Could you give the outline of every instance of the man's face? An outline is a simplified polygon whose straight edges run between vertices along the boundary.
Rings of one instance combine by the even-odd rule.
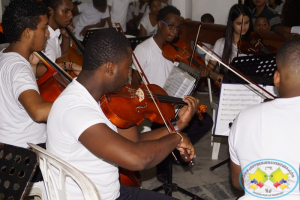
[[[40,51],[44,49],[45,49],[45,45],[47,40],[48,35],[49,37],[48,23],[48,19],[47,15],[41,15],[40,18],[41,21],[40,22],[37,26],[37,29],[33,31],[34,34],[32,40],[32,47],[33,51]]]
[[[132,52],[131,48],[129,48],[127,49],[128,53],[128,56],[119,63],[116,68],[116,72],[113,85],[114,86],[113,90],[115,90],[112,92],[116,92],[121,91],[124,86],[128,83],[129,77],[130,75],[131,77],[131,66],[133,61],[132,58]]]
[[[59,28],[64,28],[68,26],[71,22],[73,17],[72,12],[74,6],[71,0],[62,0],[62,3],[53,11],[53,15],[52,16],[54,20],[57,24]]]
[[[164,21],[166,23],[164,23],[160,21],[158,22],[158,26],[160,30],[160,32],[166,41],[169,42],[173,41],[173,40],[178,34],[179,33],[182,22],[181,17],[178,15],[172,14],[168,14]],[[166,25],[167,24],[169,25]]]

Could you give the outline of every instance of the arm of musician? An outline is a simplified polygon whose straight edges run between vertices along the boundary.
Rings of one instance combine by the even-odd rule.
[[[87,31],[88,30],[92,28],[97,28],[104,27],[106,22],[108,18],[104,18],[103,20],[102,18],[100,22],[96,24],[90,25],[85,26],[80,33],[80,35],[85,36],[85,35]]]
[[[132,70],[132,77],[131,84],[132,86],[139,87],[141,85],[142,81],[142,80],[137,70],[133,69]]]
[[[208,77],[216,81],[221,82],[223,81],[223,76],[225,75],[218,73],[217,73],[214,71],[216,66],[218,62],[213,60],[210,60],[207,65],[207,67],[209,70],[209,72]]]
[[[146,37],[147,35],[147,31],[141,23],[140,27],[139,36],[142,37]]]
[[[19,101],[25,109],[30,117],[31,117],[33,121],[38,122],[46,122],[51,108],[52,104],[51,102],[47,102],[43,100],[43,99],[36,90],[34,90],[30,89],[25,91],[20,94],[18,99]]]
[[[238,190],[243,190],[243,189],[240,184],[239,180],[239,176],[241,172],[241,168],[240,165],[236,165],[235,163],[230,160],[230,168],[231,176],[231,180],[235,188],[240,189]],[[241,182],[243,183],[243,176]]]
[[[68,62],[65,63],[65,67],[63,62],[59,63],[56,64],[59,65],[63,70],[68,71],[72,71],[75,73],[73,74],[79,75],[80,71],[81,73],[82,67],[82,66],[72,62],[72,63],[68,61]],[[71,67],[70,65],[71,63]]]
[[[38,78],[42,76],[47,70],[47,68],[41,63],[38,62],[40,61],[39,58],[33,53],[32,53],[29,58],[29,61],[34,71],[35,77]]]
[[[108,16],[107,21],[109,28],[110,28],[114,27],[112,26],[111,17],[109,17]]]
[[[180,143],[181,139],[179,135],[175,134],[171,134],[156,140],[147,141],[143,142],[133,142],[118,134],[111,129],[107,125],[100,123],[92,126],[88,128],[80,135],[79,140],[85,147],[95,155],[100,158],[104,159],[126,169],[135,171],[147,169],[156,166],[160,162]]]

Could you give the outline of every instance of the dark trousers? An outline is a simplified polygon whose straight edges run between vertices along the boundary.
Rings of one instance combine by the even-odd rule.
[[[194,144],[199,140],[211,129],[213,125],[213,121],[211,116],[209,114],[205,113],[203,115],[203,120],[199,120],[197,115],[194,115],[186,128],[182,130],[182,132],[187,133],[188,137],[189,137],[192,144]],[[168,166],[168,160],[167,158],[157,165],[157,170],[159,171],[163,171],[167,170]],[[163,126],[163,125],[155,123],[153,123],[153,124],[151,127],[152,130],[159,128]],[[178,150],[174,150],[175,155],[178,159],[180,154],[179,154]]]
[[[141,189],[137,187],[130,187],[122,185],[121,184],[120,192],[120,196],[115,200],[157,200],[175,200],[177,199],[170,196],[149,190]]]
[[[31,182],[36,182],[43,181],[43,177],[41,172],[39,166],[37,166],[36,171],[31,180]],[[37,145],[45,149],[46,149],[46,143],[43,143],[39,144],[35,144]]]

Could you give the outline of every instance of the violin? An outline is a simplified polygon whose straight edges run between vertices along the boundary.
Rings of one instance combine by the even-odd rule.
[[[71,81],[72,83],[73,78],[59,66],[52,62],[44,53],[40,52],[36,52],[35,54],[44,64],[47,68],[47,72],[41,77],[37,80],[37,84],[38,84],[41,97],[46,101],[53,102],[55,101],[60,94],[67,86]],[[134,187],[141,187],[141,175],[137,172],[130,171],[119,167],[120,178],[120,182],[124,185]]]
[[[150,121],[162,124],[164,123],[151,97],[147,89],[143,83],[139,88],[135,87],[128,84],[123,88],[121,92],[115,93],[108,93],[102,96],[100,102],[101,108],[106,116],[108,117],[113,124],[120,128],[129,128],[133,126],[138,125],[146,118],[150,119]],[[171,119],[175,117],[174,103],[185,105],[187,105],[182,99],[168,96],[168,94],[160,87],[157,85],[151,84],[147,86],[157,95],[157,96],[162,105],[168,119]],[[120,102],[127,106],[120,107]]]
[[[192,52],[190,46],[186,44],[183,40],[178,37],[177,37],[170,43],[166,43],[163,47],[162,51],[163,55],[166,59],[170,60],[173,62],[177,61],[178,62],[183,62],[195,68],[196,69],[201,70],[202,67],[205,67],[205,63],[204,59],[199,56],[195,54],[192,57]]]
[[[241,37],[241,39],[239,42],[239,53],[247,54],[260,55],[276,53],[278,50],[278,49],[272,46],[264,44],[260,35],[253,31],[247,36]]]
[[[65,53],[60,57],[56,59],[56,63],[61,63],[65,61],[66,62],[72,62],[82,66],[83,62],[83,56],[84,48],[82,44],[78,41],[70,29],[66,27],[65,29],[72,40],[75,44],[75,47],[77,48],[71,47],[70,47],[66,53]],[[71,71],[69,71],[68,74],[70,74],[73,78],[77,76]]]

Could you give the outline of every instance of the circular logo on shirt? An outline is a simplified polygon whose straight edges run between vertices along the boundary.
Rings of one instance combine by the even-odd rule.
[[[239,177],[239,181],[244,190],[249,194],[253,195],[253,196],[265,199],[273,199],[281,197],[287,195],[295,189],[298,184],[299,178],[298,174],[294,167],[287,163],[280,160],[270,159],[261,159],[263,160],[258,160],[251,163],[244,167]],[[244,181],[244,186],[242,183],[242,176]]]

